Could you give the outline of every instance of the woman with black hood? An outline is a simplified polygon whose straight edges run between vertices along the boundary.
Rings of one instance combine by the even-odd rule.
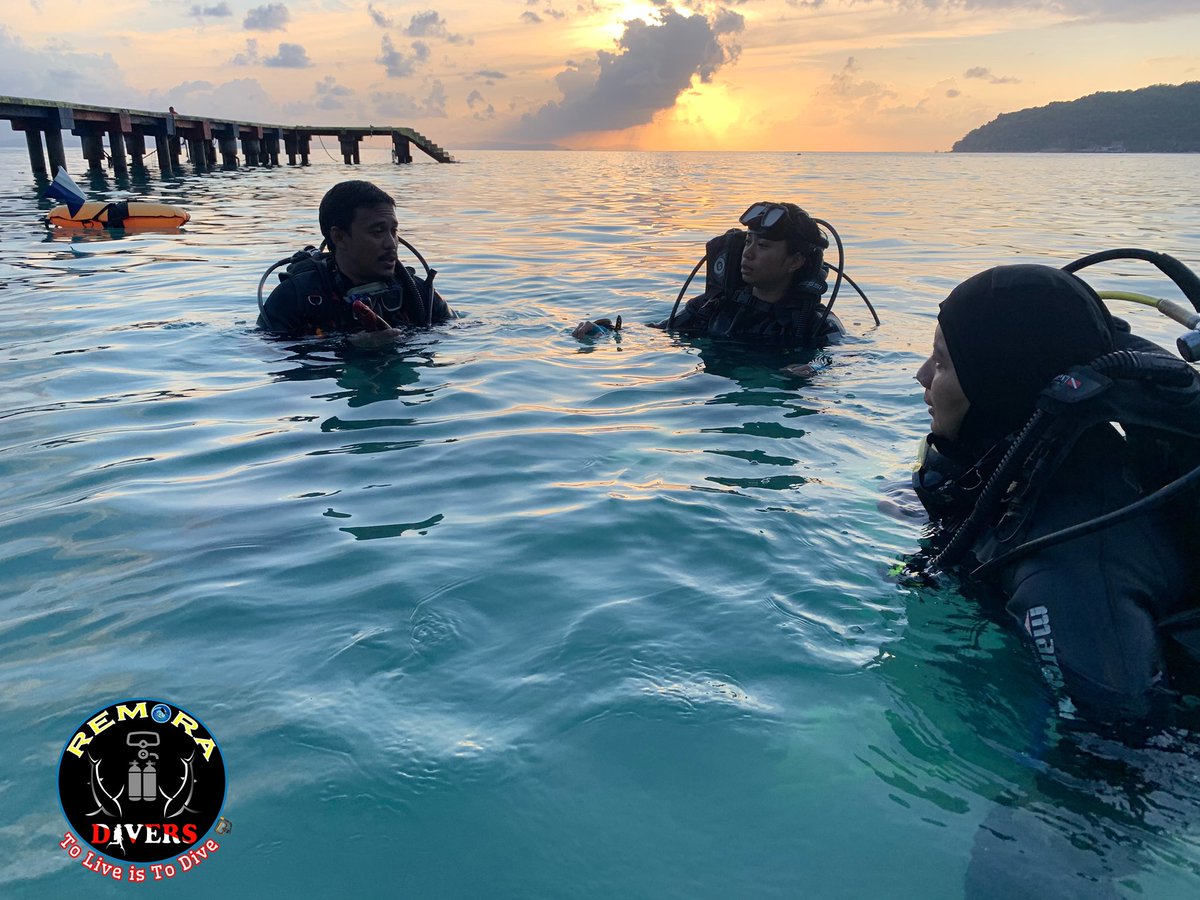
[[[1061,270],[1045,266],[1017,265],[992,268],[961,283],[940,306],[932,353],[916,373],[933,421],[913,485],[937,527],[931,553],[935,557],[957,541],[957,559],[943,559],[966,573],[1024,543],[1127,506],[1156,486],[1139,483],[1146,467],[1137,465],[1128,441],[1109,421],[1102,421],[1027,464],[1011,482],[1003,478],[994,504],[979,501],[986,485],[1038,403],[1039,395],[1055,378],[1064,391],[1077,385],[1058,376],[1117,349],[1134,348],[1179,365],[1195,381],[1192,369],[1155,346],[1130,335],[1085,282]],[[980,586],[992,591],[1031,641],[1047,674],[1088,718],[1111,721],[1142,719],[1169,695],[1159,623],[1191,606],[1191,563],[1183,545],[1188,529],[1170,521],[1170,507],[1159,507],[1106,528],[994,565]],[[1032,463],[1040,463],[1053,474],[1042,479]]]

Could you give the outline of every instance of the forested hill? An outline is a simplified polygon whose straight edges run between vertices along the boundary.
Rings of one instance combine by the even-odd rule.
[[[1200,152],[1200,82],[1189,82],[1179,85],[1158,85],[1130,91],[1096,93],[1076,100],[1002,114],[992,121],[970,132],[952,146],[954,152],[1059,152],[1082,151],[1139,152]]]

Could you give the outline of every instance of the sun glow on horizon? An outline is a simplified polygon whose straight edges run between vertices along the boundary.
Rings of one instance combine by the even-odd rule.
[[[651,125],[647,126],[640,135],[639,145],[646,150],[696,149],[735,149],[743,142],[740,138],[745,111],[724,84],[695,82],[691,88],[679,96],[674,107],[659,114]]]

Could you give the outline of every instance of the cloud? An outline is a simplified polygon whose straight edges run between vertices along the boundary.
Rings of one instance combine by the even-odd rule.
[[[428,96],[422,100],[418,100],[408,94],[397,92],[373,92],[370,97],[376,111],[382,115],[409,118],[445,118],[447,114],[445,109],[446,99],[444,86],[440,80],[435,80],[431,83]]]
[[[543,21],[540,16],[535,13],[530,11],[522,12],[521,21],[526,24],[541,24]]]
[[[246,39],[246,48],[244,52],[236,54],[231,61],[232,64],[238,66],[247,66],[259,64],[260,59],[257,39]]]
[[[373,4],[368,4],[367,10],[370,17],[377,26],[381,28],[390,28],[394,22],[393,18],[387,15],[382,11],[375,8]]]
[[[1195,14],[1196,8],[1194,0],[1092,0],[893,0],[893,5],[903,8],[919,7],[934,10],[949,9],[970,10],[1042,10],[1058,14],[1075,22],[1116,21],[1136,22]]]
[[[498,80],[506,79],[506,74],[497,70],[492,70],[480,69],[472,73],[468,78],[477,78],[484,79],[489,83]]]
[[[355,93],[353,89],[338,84],[333,76],[325,76],[322,80],[316,83],[315,88],[316,100],[315,104],[318,109],[333,110],[342,109],[346,105],[343,98],[351,96]]]
[[[960,96],[961,92],[956,89],[952,88],[945,91],[945,96],[952,99]]]
[[[288,43],[280,43],[276,56],[266,57],[262,61],[266,66],[284,68],[305,68],[313,65],[304,47],[298,44]]]
[[[432,9],[412,15],[410,25],[403,30],[405,34],[412,37],[436,37],[453,44],[473,44],[473,41],[460,34],[452,33],[448,31],[447,23],[441,17],[439,13]]]
[[[855,57],[849,57],[841,70],[831,76],[830,81],[817,91],[817,95],[836,98],[842,103],[853,103],[863,110],[876,110],[882,101],[895,98],[897,94],[889,88],[874,82],[857,78],[862,69]]]
[[[649,123],[657,112],[673,107],[679,95],[690,88],[694,77],[707,84],[719,68],[737,58],[741,48],[720,38],[742,32],[745,20],[735,12],[723,10],[711,20],[701,15],[684,16],[670,7],[658,14],[657,21],[651,24],[638,19],[627,21],[616,52],[598,51],[595,57],[571,64],[554,78],[563,99],[545,104],[534,113],[523,116],[513,131],[531,139],[554,139],[581,132],[614,131]]]
[[[413,53],[407,56],[396,49],[389,35],[384,35],[381,44],[381,55],[375,60],[385,67],[388,77],[397,78],[406,77],[413,74],[418,66],[428,60],[431,55],[429,45],[422,41],[414,41],[411,45]]]
[[[468,109],[472,112],[473,118],[480,120],[487,120],[494,119],[496,114],[493,105],[487,102],[483,95],[477,90],[472,90],[466,99]]]
[[[987,67],[974,67],[967,69],[964,73],[964,77],[971,79],[982,79],[991,84],[1012,84],[1019,83],[1021,79],[1011,76],[996,76]]]
[[[247,30],[266,31],[281,30],[285,29],[290,17],[287,7],[281,3],[274,3],[252,9],[246,14],[243,25]]]
[[[206,6],[199,4],[192,5],[189,11],[189,15],[199,18],[210,17],[228,17],[233,15],[232,11],[227,2],[222,2],[214,5]]]
[[[153,92],[144,99],[142,108],[154,110],[174,106],[182,112],[194,111],[198,114],[214,115],[226,118],[241,118],[246,120],[276,124],[289,124],[280,120],[280,105],[277,100],[269,96],[259,82],[251,78],[239,78],[217,85],[207,81],[197,81],[185,82],[161,92]]]
[[[119,105],[142,109],[157,108],[146,105],[145,94],[127,84],[119,61],[111,52],[79,52],[65,46],[32,49],[4,25],[0,23],[0,84],[5,94],[108,106]],[[95,77],[96,72],[105,72],[105,77],[101,79]]]
[[[249,66],[262,65],[279,68],[306,68],[313,65],[304,47],[298,44],[284,42],[280,44],[274,56],[262,56],[259,49],[258,40],[252,38],[246,40],[246,46],[244,51],[235,55],[230,62],[237,66]]]
[[[121,67],[121,59],[110,53],[84,53],[61,47],[32,50],[0,23],[0,82],[10,94],[86,104],[164,111],[173,105],[182,113],[285,125],[291,123],[281,119],[281,105],[277,98],[271,97],[256,79],[242,77],[219,83],[202,80],[185,81],[166,88],[157,88],[147,91],[131,87]],[[105,72],[104,79],[96,79],[95,72]]]

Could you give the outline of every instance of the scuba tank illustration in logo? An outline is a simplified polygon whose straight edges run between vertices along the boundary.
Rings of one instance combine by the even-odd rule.
[[[128,796],[131,801],[146,801],[155,800],[157,793],[157,773],[154,761],[158,759],[158,754],[150,752],[147,748],[152,746],[157,747],[160,742],[158,734],[154,732],[133,732],[127,736],[127,746],[139,748],[136,759],[130,761],[128,777]],[[140,766],[138,760],[143,761],[144,765]]]

